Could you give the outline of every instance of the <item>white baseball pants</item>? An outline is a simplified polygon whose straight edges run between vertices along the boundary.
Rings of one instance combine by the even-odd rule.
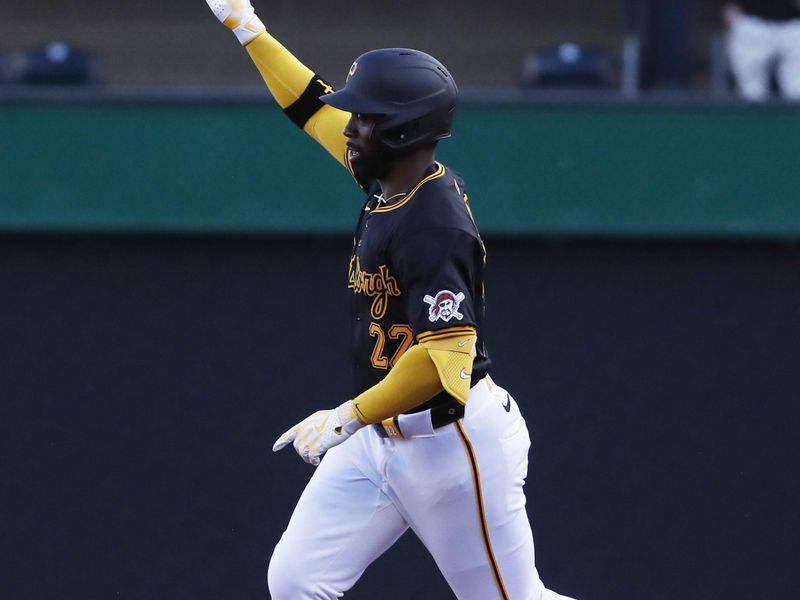
[[[487,378],[473,386],[463,419],[435,430],[432,435],[408,439],[383,438],[370,426],[362,429],[344,443],[329,451],[311,478],[269,563],[268,580],[272,600],[323,600],[339,598],[354,585],[365,569],[410,527],[427,548],[459,600],[570,600],[544,588],[535,567],[532,531],[526,513],[523,486],[527,471],[530,442],[527,427],[513,398]]]
[[[733,20],[728,39],[728,51],[731,69],[734,75],[741,94],[745,99],[756,101],[765,100],[769,94],[769,84],[770,68],[773,63],[777,63],[777,77],[782,97],[791,100],[800,100],[800,19],[783,22],[772,22],[747,15],[740,15]]]

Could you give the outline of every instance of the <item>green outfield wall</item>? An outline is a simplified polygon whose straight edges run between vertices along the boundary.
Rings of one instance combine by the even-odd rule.
[[[800,237],[800,110],[787,107],[749,107],[737,104],[713,105],[498,103],[469,102],[460,109],[453,139],[441,144],[440,159],[464,175],[478,222],[484,233],[518,235],[745,237]],[[29,101],[6,99],[0,102],[0,230],[7,232],[134,232],[337,234],[350,233],[361,198],[349,175],[295,127],[268,100],[117,99],[113,101]]]

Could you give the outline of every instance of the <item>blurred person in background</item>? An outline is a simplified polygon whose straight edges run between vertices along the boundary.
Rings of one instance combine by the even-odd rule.
[[[795,101],[800,100],[800,0],[738,0],[733,3],[724,4],[723,19],[728,31],[728,52],[731,68],[741,97],[751,101],[761,101],[769,98],[771,77],[774,67],[782,98]]]

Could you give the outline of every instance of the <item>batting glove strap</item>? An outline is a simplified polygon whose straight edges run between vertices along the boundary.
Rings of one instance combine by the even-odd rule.
[[[265,31],[265,27],[257,16],[249,0],[206,0],[209,7],[217,18],[230,29],[232,30],[241,44],[245,45],[251,41],[258,35]]]
[[[284,433],[274,444],[273,451],[278,451],[291,443],[300,457],[306,462],[316,466],[320,463],[322,457],[327,450],[340,444],[363,426],[357,418],[353,410],[352,401],[347,401],[336,409],[319,411],[308,417]]]

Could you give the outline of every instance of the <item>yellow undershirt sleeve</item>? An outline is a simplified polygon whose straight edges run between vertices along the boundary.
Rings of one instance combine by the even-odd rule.
[[[365,424],[378,423],[386,419],[412,409],[428,401],[443,390],[437,369],[424,347],[417,345],[406,351],[393,368],[382,381],[365,391],[353,400],[353,406],[360,421]]]
[[[333,92],[333,88],[302,63],[278,41],[267,32],[263,32],[248,43],[245,47],[271,93],[281,108],[289,114],[294,122],[300,126],[319,143],[339,162],[345,166],[346,139],[343,133],[344,126],[350,118],[350,114],[317,101],[318,96]],[[293,106],[300,109],[293,112]]]
[[[267,32],[263,32],[246,45],[246,50],[255,64],[271,93],[281,108],[286,108],[299,98],[308,85],[314,73],[304,65],[295,57],[279,42]]]
[[[477,337],[474,333],[466,334],[461,333],[450,337],[420,341],[420,345],[426,348],[430,357],[436,368],[444,389],[450,395],[455,398],[462,404],[467,405],[471,384],[472,367],[476,353],[475,348]]]
[[[365,424],[378,423],[419,406],[445,390],[465,405],[469,394],[471,369],[474,356],[475,334],[461,335],[442,340],[428,341],[412,347],[402,356],[384,379],[355,398],[353,404],[358,420]]]
[[[350,113],[345,112],[328,105],[325,105],[311,117],[304,126],[304,130],[319,143],[341,164],[350,170],[346,162],[346,138],[343,133],[344,128],[350,118]]]

